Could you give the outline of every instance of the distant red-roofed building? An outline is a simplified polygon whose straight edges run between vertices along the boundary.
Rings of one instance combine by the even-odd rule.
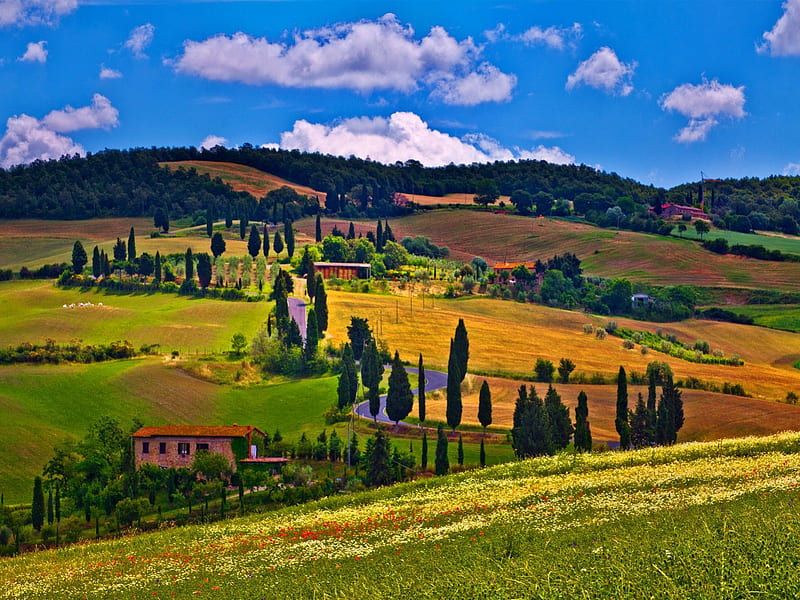
[[[259,457],[255,437],[264,438],[265,434],[256,427],[235,425],[229,426],[202,426],[169,425],[158,427],[142,427],[132,435],[136,468],[147,462],[165,468],[190,467],[197,452],[203,450],[221,454],[227,458],[235,471],[237,463],[253,464],[258,463],[286,463],[287,459],[281,458]],[[238,457],[234,449],[235,441],[239,444],[243,450]]]
[[[710,217],[700,208],[671,204],[670,203],[662,205],[661,217],[663,218],[682,217],[686,215],[693,219],[699,219],[710,220]]]

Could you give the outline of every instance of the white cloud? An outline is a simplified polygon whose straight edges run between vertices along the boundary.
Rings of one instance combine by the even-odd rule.
[[[719,117],[742,118],[746,115],[744,108],[745,101],[744,86],[736,87],[725,84],[721,84],[715,79],[710,82],[704,79],[702,83],[697,85],[687,83],[679,86],[667,94],[663,95],[659,101],[660,106],[664,110],[676,112],[690,119],[688,124],[675,136],[676,142],[691,143],[705,140],[708,134],[719,122]]]
[[[211,134],[206,137],[199,145],[198,148],[201,150],[209,150],[217,146],[224,146],[229,141],[225,138]]]
[[[566,89],[570,90],[579,85],[586,85],[603,91],[608,94],[617,94],[623,96],[629,95],[633,89],[631,80],[637,65],[637,62],[625,63],[621,62],[614,51],[608,47],[602,47],[591,56],[580,64],[574,73],[567,77]]]
[[[25,53],[17,60],[24,62],[33,62],[46,63],[48,52],[45,47],[47,41],[40,41],[35,43],[33,42],[28,43]]]
[[[786,176],[793,176],[800,175],[800,163],[788,163],[787,166],[783,168],[782,174]]]
[[[757,52],[774,56],[800,56],[800,0],[786,0],[783,4],[784,13],[775,24],[771,30],[762,34],[764,42],[756,47]]]
[[[529,150],[509,149],[502,146],[495,140],[482,134],[472,134],[460,139],[432,128],[416,114],[408,112],[397,112],[386,118],[380,117],[370,118],[366,117],[346,119],[333,125],[314,124],[304,120],[296,121],[292,130],[281,134],[281,148],[344,156],[354,155],[390,164],[398,161],[417,160],[427,166],[442,166],[450,163],[463,164],[500,160],[529,159],[546,160],[561,164],[574,162],[574,157],[557,147],[549,148],[542,146]]]
[[[36,25],[52,25],[61,17],[75,10],[78,5],[78,0],[0,0],[0,27],[15,25],[19,26]]]
[[[329,27],[295,33],[291,43],[271,42],[262,37],[256,38],[241,32],[230,35],[218,35],[202,41],[185,40],[183,54],[169,63],[178,72],[218,81],[303,88],[350,89],[365,93],[383,89],[411,93],[423,87],[431,87],[442,101],[460,104],[507,100],[516,81],[515,76],[502,73],[494,66],[479,62],[480,50],[470,38],[458,41],[443,28],[436,25],[424,38],[416,38],[412,27],[401,25],[393,13],[379,19],[337,24]],[[480,99],[474,100],[466,97],[480,83],[489,86],[489,90],[478,93]]]
[[[556,50],[564,50],[568,45],[574,47],[575,41],[582,37],[582,28],[579,23],[575,23],[570,27],[559,27],[551,26],[544,29],[538,26],[533,26],[518,36],[513,38],[530,46],[543,45]]]
[[[53,111],[40,120],[25,114],[8,118],[6,125],[6,131],[0,140],[0,167],[9,168],[15,165],[26,164],[36,160],[57,159],[64,155],[85,154],[84,148],[70,138],[61,134],[82,129],[97,128],[109,128],[118,124],[117,111],[105,97],[95,93],[91,106],[75,109],[69,106],[61,110]]]
[[[154,35],[155,28],[150,22],[133,29],[123,46],[129,50],[138,58],[146,58],[144,51],[152,42]]]
[[[120,71],[110,68],[106,67],[105,65],[101,65],[99,76],[100,79],[117,79],[122,78],[122,74]]]

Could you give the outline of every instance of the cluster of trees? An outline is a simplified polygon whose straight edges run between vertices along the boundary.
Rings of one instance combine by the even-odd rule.
[[[146,346],[138,350],[128,341],[114,341],[108,344],[86,345],[76,342],[60,344],[49,338],[44,344],[37,344],[25,343],[0,349],[0,364],[29,363],[38,363],[57,364],[62,362],[89,363],[132,358],[142,353],[147,353],[153,349]]]
[[[741,256],[745,256],[759,260],[782,262],[800,262],[800,255],[780,252],[782,251],[776,249],[770,250],[761,245],[728,244],[727,240],[723,238],[716,238],[712,240],[707,240],[702,243],[703,247],[717,254],[733,254]]]
[[[648,383],[648,395],[646,401],[640,392],[634,410],[629,409],[627,386],[628,381],[624,368],[620,367],[617,380],[617,397],[615,425],[620,441],[621,450],[648,447],[654,445],[672,445],[676,443],[678,432],[684,424],[684,416],[682,394],[673,380],[672,370],[667,363],[654,361],[648,364],[646,375]],[[657,386],[661,386],[661,393],[657,400]]]
[[[550,385],[543,401],[533,386],[527,388],[523,385],[519,388],[513,416],[513,425],[511,433],[513,447],[517,457],[522,458],[554,454],[568,446],[573,433],[575,434],[575,448],[580,451],[590,451],[592,444],[590,425],[588,419],[588,410],[587,397],[583,391],[579,393],[575,425],[571,422],[568,409],[554,387]]]

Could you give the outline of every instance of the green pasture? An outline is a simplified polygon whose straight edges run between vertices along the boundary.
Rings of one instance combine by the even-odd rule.
[[[703,236],[703,240],[712,240],[718,238],[723,238],[731,245],[735,244],[750,245],[760,245],[770,250],[779,250],[785,253],[800,254],[800,237],[794,236],[770,235],[761,234],[743,233],[712,228],[710,232]],[[700,240],[692,222],[686,223],[687,230],[681,235],[676,226],[672,231],[672,235],[679,238],[695,240]]]
[[[128,340],[138,347],[144,344],[159,344],[162,351],[229,351],[232,335],[240,331],[249,339],[256,333],[266,319],[269,306],[265,303],[248,303],[198,299],[166,293],[127,292],[121,293],[100,289],[58,288],[50,281],[30,281],[12,281],[0,283],[0,345],[14,345],[25,342],[43,342],[47,337],[62,343],[77,338],[88,344],[98,344],[118,340]],[[67,308],[63,305],[90,303],[96,306]]]
[[[754,324],[765,327],[800,333],[800,305],[757,305],[735,306],[726,305],[720,307],[736,313],[752,317],[754,320]]]

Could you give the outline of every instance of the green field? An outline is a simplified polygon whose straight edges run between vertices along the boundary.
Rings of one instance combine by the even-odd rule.
[[[134,597],[305,598],[585,598],[589,599],[692,598],[792,598],[800,595],[800,572],[796,567],[800,521],[800,433],[757,439],[752,438],[621,453],[582,455],[565,454],[337,497],[264,514],[37,553],[0,561],[0,598],[130,598]]]
[[[720,307],[736,313],[752,317],[756,325],[798,333],[800,333],[800,305],[748,305],[746,306],[726,306]]]
[[[735,244],[750,245],[760,245],[770,250],[780,250],[781,252],[800,255],[800,237],[777,234],[770,235],[766,234],[750,234],[718,229],[713,229],[703,236],[703,240],[712,240],[718,238],[723,238],[731,245]],[[701,240],[691,223],[686,223],[688,229],[681,235],[676,226],[672,232],[673,236],[685,239]]]

